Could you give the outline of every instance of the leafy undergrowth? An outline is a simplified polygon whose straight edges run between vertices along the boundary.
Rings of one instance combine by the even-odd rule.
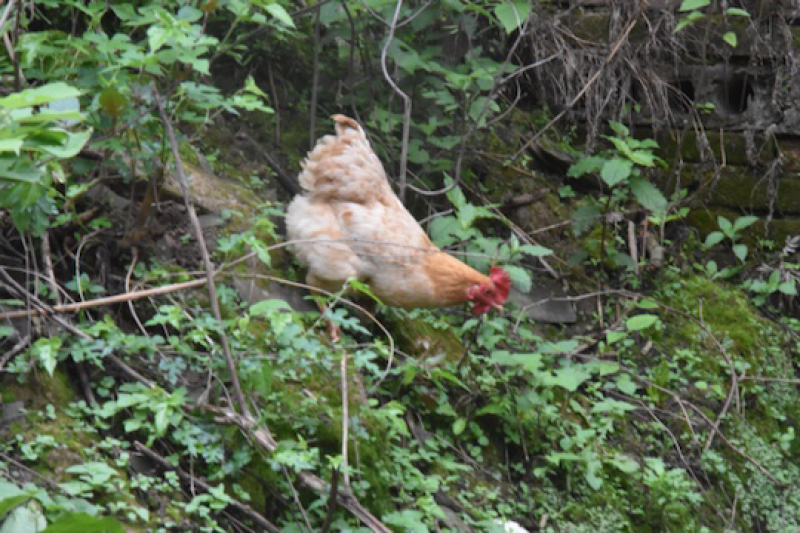
[[[648,531],[791,530],[800,527],[800,449],[793,430],[800,411],[796,374],[799,323],[794,317],[797,242],[744,244],[755,218],[721,219],[704,242],[669,242],[670,229],[683,229],[685,190],[668,199],[649,180],[663,164],[654,140],[633,138],[629,127],[612,120],[599,152],[583,158],[569,133],[547,141],[575,160],[566,176],[539,176],[522,145],[510,148],[488,119],[502,121],[500,87],[512,80],[510,59],[502,63],[485,50],[504,49],[509,33],[526,34],[527,3],[442,3],[414,15],[406,5],[392,47],[357,35],[387,35],[374,10],[390,21],[395,7],[384,2],[322,3],[318,14],[324,35],[309,45],[317,21],[288,2],[204,2],[200,8],[177,2],[121,4],[42,1],[18,12],[13,38],[18,58],[0,58],[2,75],[20,85],[0,98],[0,191],[1,317],[0,519],[4,531],[72,530],[103,531],[361,531],[489,531],[505,519],[545,531]],[[285,200],[263,178],[288,174],[271,155],[261,165],[246,125],[254,123],[293,161],[307,141],[305,110],[341,100],[343,90],[360,110],[384,162],[402,151],[419,172],[416,188],[440,189],[435,201],[408,198],[438,246],[471,253],[466,260],[479,269],[502,262],[523,294],[536,282],[531,266],[543,260],[580,301],[592,301],[575,326],[537,324],[511,304],[504,314],[475,318],[460,311],[364,311],[336,295],[322,295],[344,337],[334,346],[323,336],[324,321],[296,287],[303,274],[286,253],[278,227]],[[539,208],[534,193],[558,180],[542,202],[568,221],[552,221],[553,234],[527,233],[506,217],[505,182],[530,177],[518,203]],[[459,32],[486,40],[453,62],[438,20],[451,20]],[[391,71],[414,98],[414,116],[401,116],[378,73]],[[464,158],[478,128],[492,133],[485,159],[472,168]],[[211,245],[216,292],[204,286],[203,242]],[[515,112],[516,126],[551,122],[543,111]],[[183,196],[179,158],[190,159],[195,189]],[[637,227],[650,239],[650,262],[636,253]],[[342,72],[364,68],[356,84],[341,86]],[[188,200],[206,210],[195,225]],[[402,125],[411,126],[410,141],[402,147]],[[551,226],[541,208],[534,224]],[[500,197],[502,210],[482,195]],[[725,249],[714,261],[702,255]],[[571,187],[587,178],[593,187]]]

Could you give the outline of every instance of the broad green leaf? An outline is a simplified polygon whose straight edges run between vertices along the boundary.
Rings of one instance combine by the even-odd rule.
[[[632,177],[629,181],[631,189],[638,203],[648,210],[655,213],[662,213],[666,210],[668,203],[662,192],[651,183],[642,177]]]
[[[550,384],[559,386],[571,392],[576,391],[582,383],[591,378],[591,373],[582,365],[571,365],[571,366],[559,368],[555,371]]]
[[[59,516],[57,520],[49,525],[42,533],[86,533],[91,532],[114,533],[123,533],[124,529],[113,517],[98,517],[83,513],[67,513]]]
[[[732,247],[735,255],[741,262],[745,261],[748,253],[748,249],[747,245],[743,244],[737,244]]]
[[[632,459],[624,455],[620,454],[616,454],[611,458],[605,460],[610,464],[614,466],[621,471],[629,474],[638,471],[640,467],[639,463]]]
[[[637,303],[637,307],[641,309],[659,309],[660,306],[654,301],[646,297]]]
[[[797,296],[798,293],[794,279],[793,280],[783,282],[778,286],[778,290],[782,293],[791,296]]]
[[[684,12],[696,10],[704,7],[709,6],[710,0],[683,0],[679,9],[680,12]]]
[[[81,151],[91,136],[92,129],[81,132],[67,133],[67,137],[66,142],[59,146],[43,146],[42,151],[59,158],[65,159],[74,157]]]
[[[522,25],[527,18],[531,10],[531,2],[525,1],[517,1],[513,2],[508,0],[504,0],[494,8],[494,12],[496,17],[507,33],[511,33]]]
[[[722,215],[718,215],[717,221],[720,228],[726,235],[730,235],[731,230],[733,226],[729,220]]]
[[[588,461],[584,475],[584,476],[590,487],[595,490],[599,490],[603,484],[603,479],[597,475],[602,467],[602,463],[597,459]]]
[[[538,257],[551,255],[553,252],[551,249],[538,245],[525,244],[518,247],[518,250],[529,255]]]
[[[2,520],[5,515],[14,508],[31,498],[31,495],[23,492],[18,488],[19,493],[13,496],[4,497],[0,502],[0,520]],[[15,484],[10,486],[12,486],[16,488]]]
[[[79,90],[62,82],[57,82],[31,89],[27,89],[0,99],[0,106],[9,109],[16,109],[44,104],[48,102],[78,97],[81,94]]]
[[[508,273],[511,278],[513,287],[520,292],[525,293],[530,291],[532,284],[532,279],[528,270],[514,265],[504,265],[504,268]]]
[[[629,374],[620,374],[615,381],[618,390],[623,393],[628,395],[632,395],[637,391],[638,386],[631,378]]]
[[[752,216],[744,216],[736,219],[733,225],[734,232],[738,232],[748,227],[758,221],[760,217]]]
[[[636,164],[642,166],[651,167],[655,166],[655,162],[658,158],[655,155],[648,151],[634,150],[627,156]]]
[[[635,406],[627,402],[616,400],[612,398],[606,398],[593,404],[590,411],[592,413],[611,413],[621,415],[629,411],[637,410]]]
[[[460,435],[464,430],[466,426],[466,420],[462,418],[458,418],[453,424],[452,430],[453,430],[454,435]]]
[[[250,314],[254,316],[267,316],[282,311],[291,311],[292,309],[290,305],[286,301],[279,299],[271,299],[258,302],[250,306]]]
[[[642,314],[629,318],[626,322],[626,328],[630,331],[639,331],[651,327],[660,321],[658,316],[646,314]]]
[[[609,331],[606,335],[606,344],[613,344],[623,339],[627,338],[628,333],[624,331]]]
[[[10,139],[0,140],[0,152],[15,152],[18,156],[23,145],[22,139],[16,138],[14,139]]]
[[[609,187],[613,187],[617,184],[629,178],[630,176],[633,165],[632,161],[619,158],[615,158],[607,161],[603,166],[601,172],[601,176],[603,180]]]
[[[719,231],[715,231],[708,234],[703,245],[704,248],[708,249],[712,247],[720,242],[724,239],[724,234]]]
[[[733,48],[737,47],[738,42],[737,37],[735,33],[729,31],[724,34],[722,38],[728,44]]]
[[[581,158],[570,167],[567,172],[567,176],[570,177],[576,178],[588,173],[599,171],[607,159],[595,156],[587,156]]]
[[[278,3],[271,3],[264,6],[264,8],[268,13],[279,21],[286,26],[293,29],[296,27],[290,15],[282,5]]]

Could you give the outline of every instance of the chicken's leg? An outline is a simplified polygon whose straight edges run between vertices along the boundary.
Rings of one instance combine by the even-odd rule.
[[[326,318],[327,327],[328,333],[333,343],[338,343],[340,339],[340,332],[338,327],[333,321],[328,318]],[[328,308],[321,302],[317,300],[317,305],[319,308],[322,316],[324,316]]]

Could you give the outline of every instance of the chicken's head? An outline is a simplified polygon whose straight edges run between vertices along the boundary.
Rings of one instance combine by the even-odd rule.
[[[467,289],[467,294],[470,300],[474,303],[472,312],[476,315],[481,315],[487,312],[491,308],[501,310],[508,297],[511,286],[511,280],[509,274],[500,267],[491,267],[489,275],[491,282],[472,286]]]

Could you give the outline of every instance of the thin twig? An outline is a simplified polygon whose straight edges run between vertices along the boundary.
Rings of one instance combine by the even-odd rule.
[[[347,375],[347,350],[340,348],[341,354],[340,366],[342,395],[342,470],[344,486],[349,490],[350,488],[350,480],[348,462],[348,447],[349,411],[348,392]]]
[[[248,415],[249,411],[246,398],[240,385],[236,368],[231,352],[227,336],[224,331],[224,324],[221,314],[214,281],[214,268],[210,258],[201,226],[192,201],[187,180],[185,175],[177,141],[170,121],[163,106],[160,95],[153,84],[153,94],[169,140],[175,165],[176,172],[182,191],[186,208],[204,263],[210,302],[212,312],[219,325],[219,337],[222,345],[235,395],[243,414]]]
[[[399,200],[404,203],[407,183],[406,172],[410,130],[410,120],[412,103],[410,97],[403,91],[399,87],[388,72],[386,61],[388,49],[394,39],[394,35],[397,25],[399,14],[402,7],[402,0],[398,0],[392,21],[389,27],[389,33],[381,54],[381,66],[384,77],[393,89],[402,99],[404,104],[403,121],[401,154],[400,159],[400,168],[398,178]]]

